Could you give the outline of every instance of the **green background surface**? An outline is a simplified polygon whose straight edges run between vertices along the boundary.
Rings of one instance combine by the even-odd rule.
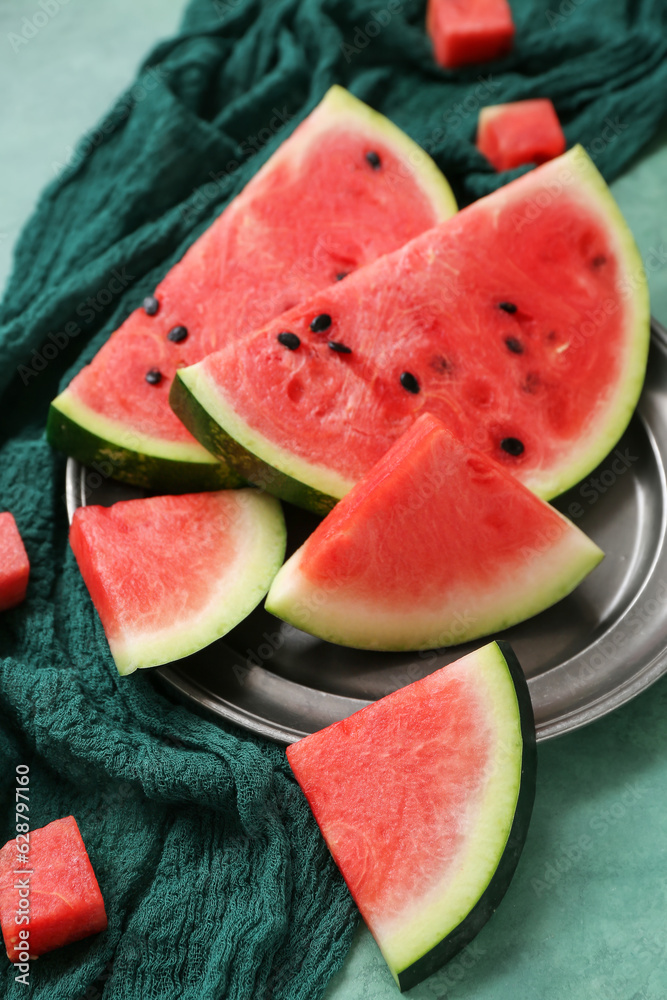
[[[500,910],[468,950],[445,969],[409,994],[417,1000],[474,997],[478,1000],[561,1000],[663,1000],[667,995],[667,677],[633,703],[587,729],[542,746],[535,813],[527,846],[512,886]],[[103,114],[114,97],[128,84],[147,48],[176,28],[184,3],[177,0],[68,0],[17,52],[10,39],[40,7],[31,0],[0,0],[0,86],[2,122],[0,152],[0,289],[4,286],[10,268],[12,246],[40,191],[66,161],[78,137]],[[612,188],[634,232],[649,273],[654,315],[667,325],[667,130],[663,132],[644,155]],[[361,926],[348,961],[328,990],[327,1000],[378,1000],[397,996],[396,988],[369,933]]]

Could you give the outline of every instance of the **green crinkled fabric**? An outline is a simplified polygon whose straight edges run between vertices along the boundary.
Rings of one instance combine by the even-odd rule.
[[[67,545],[63,458],[52,453],[42,436],[49,401],[238,191],[333,82],[340,82],[393,119],[431,152],[464,203],[486,193],[521,171],[496,176],[473,147],[477,112],[485,104],[545,95],[553,98],[570,142],[582,141],[608,180],[618,174],[654,133],[667,107],[667,8],[662,0],[512,0],[518,33],[514,52],[502,62],[453,74],[440,70],[431,59],[421,0],[192,0],[178,36],[155,47],[134,84],[88,136],[43,196],[20,241],[14,271],[0,315],[0,507],[14,512],[33,564],[27,602],[0,619],[0,759],[2,843],[14,835],[14,769],[19,762],[31,765],[31,823],[34,829],[68,813],[76,815],[102,888],[109,916],[109,931],[32,963],[30,992],[38,998],[190,998],[198,1000],[316,1000],[347,952],[355,922],[355,910],[280,749],[171,705],[146,674],[118,678],[100,625]],[[0,992],[9,999],[26,995],[10,966],[2,966]]]

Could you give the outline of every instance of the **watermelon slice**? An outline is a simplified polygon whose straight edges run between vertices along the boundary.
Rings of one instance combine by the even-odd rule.
[[[528,830],[535,790],[536,758],[533,713],[525,679],[509,645],[494,642],[287,748],[287,757],[336,862],[401,991],[411,988],[467,946],[498,907],[515,871]]]
[[[417,650],[452,645],[501,630],[538,613],[570,593],[604,556],[598,547],[561,514],[533,494],[498,463],[460,443],[435,416],[426,413],[398,440],[367,476],[353,488],[282,567],[273,582],[266,603],[267,610],[302,629],[331,642],[359,648],[386,650]]]
[[[21,603],[25,598],[29,576],[30,568],[28,557],[14,518],[10,512],[0,513],[0,612],[11,608]]]
[[[114,477],[158,490],[205,489],[239,485],[239,479],[218,464],[190,435],[168,407],[169,387],[176,369],[195,363],[219,346],[260,325],[362,265],[399,246],[457,211],[455,201],[446,181],[429,157],[398,128],[337,85],[171,270],[143,306],[133,313],[51,406],[47,432],[51,444],[87,464],[111,462]]]
[[[427,10],[427,30],[432,39],[436,61],[445,68],[451,69],[470,64],[488,62],[506,55],[512,48],[515,30],[508,0],[429,0]]]
[[[536,99],[486,107],[480,111],[476,144],[480,152],[487,158],[497,171],[507,170],[529,163],[541,164],[562,154],[566,148],[566,140],[553,104],[549,99]]]
[[[68,816],[8,841],[0,851],[0,921],[4,941],[10,961],[21,964],[55,949],[105,930],[107,921],[102,895],[74,816]]]
[[[121,675],[184,657],[220,638],[246,617],[263,598],[285,555],[285,525],[279,503],[270,497],[249,489],[122,501],[110,507],[90,506],[77,509],[70,530],[70,542],[83,577],[102,622],[116,664]]]
[[[550,499],[587,475],[618,441],[634,410],[645,374],[650,322],[647,286],[639,251],[608,188],[581,147],[577,147],[470,206],[449,220],[227,348],[179,373],[172,390],[172,405],[198,439],[248,479],[297,504],[325,512],[363,476],[422,412],[432,411],[465,442],[501,462],[539,496]],[[295,337],[296,350],[284,345],[286,331]]]

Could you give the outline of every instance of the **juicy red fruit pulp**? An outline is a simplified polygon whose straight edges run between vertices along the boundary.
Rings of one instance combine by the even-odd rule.
[[[396,153],[376,136],[371,147],[361,128],[340,126],[329,130],[324,138],[299,158],[283,162],[255,180],[189,250],[155,290],[156,307],[136,309],[91,362],[70,384],[74,396],[97,413],[131,427],[136,432],[174,442],[193,440],[168,406],[169,389],[176,370],[195,363],[218,347],[235,340],[384,253],[393,250],[439,221],[436,211]],[[175,336],[179,328],[187,330],[187,336]]]

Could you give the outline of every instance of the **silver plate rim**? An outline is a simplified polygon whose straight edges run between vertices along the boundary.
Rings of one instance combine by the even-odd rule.
[[[282,745],[288,745],[305,736],[308,732],[273,720],[250,711],[214,692],[185,673],[179,663],[157,667],[150,671],[161,687],[167,690],[180,701],[192,708],[202,709],[215,719],[230,722],[255,735],[264,737]],[[620,708],[645,691],[667,673],[667,643],[656,656],[629,678],[611,689],[607,693],[553,719],[537,725],[537,740],[543,742],[582,728]],[[66,467],[66,488],[65,497],[68,519],[70,524],[76,508],[85,504],[84,467],[74,459],[68,457]],[[264,667],[255,667],[252,671],[260,671],[265,682],[288,692],[305,686],[274,673]],[[653,318],[651,323],[652,339],[667,355],[667,329]],[[324,699],[338,699],[337,695],[308,686],[309,690]],[[344,700],[353,704],[353,711],[370,702],[350,697]],[[532,678],[528,678],[529,690]]]

